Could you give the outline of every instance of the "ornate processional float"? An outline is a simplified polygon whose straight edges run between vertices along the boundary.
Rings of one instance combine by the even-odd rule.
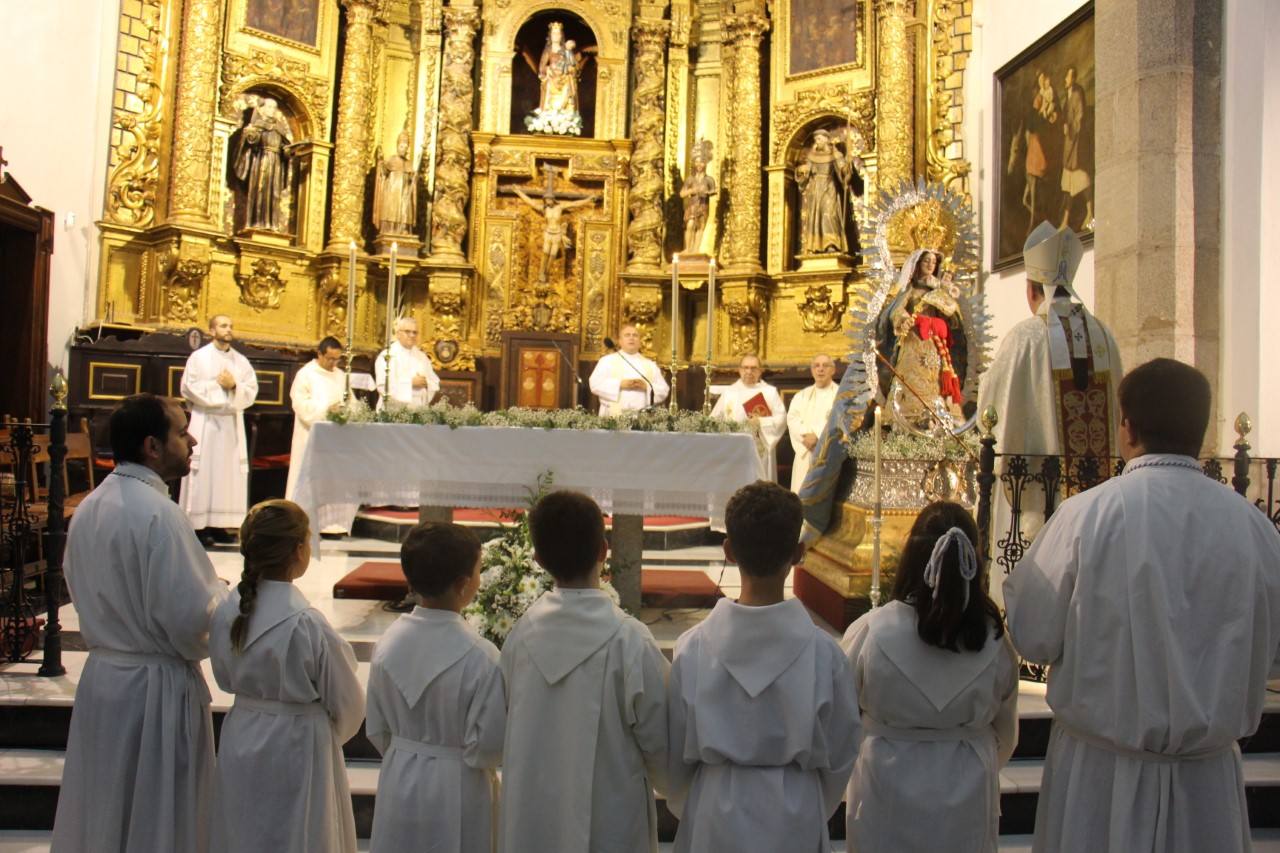
[[[894,190],[882,193],[861,211],[860,231],[870,239],[862,254],[872,286],[851,303],[846,323],[852,346],[828,426],[814,454],[815,460],[801,492],[809,548],[796,580],[797,596],[839,628],[884,599],[907,535],[920,510],[936,499],[950,499],[973,509],[977,502],[978,445],[973,434],[979,380],[987,365],[990,340],[987,313],[978,280],[979,248],[974,214],[965,198],[939,184],[905,181]]]

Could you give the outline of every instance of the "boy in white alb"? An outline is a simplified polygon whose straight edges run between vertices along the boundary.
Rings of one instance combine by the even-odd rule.
[[[536,560],[555,577],[556,588],[533,604],[508,635],[501,655],[508,695],[508,718],[504,751],[502,818],[499,849],[505,853],[657,853],[654,787],[665,790],[666,728],[666,677],[669,666],[646,627],[617,607],[598,583],[607,548],[601,511],[590,497],[562,490],[541,498],[529,518]]]
[[[401,547],[402,570],[420,605],[400,617],[378,640],[373,653],[368,686],[366,735],[383,756],[377,792],[370,853],[429,849],[438,853],[492,853],[498,785],[494,769],[500,764],[506,719],[506,701],[498,650],[465,622],[459,612],[473,599],[480,584],[481,544],[473,532],[453,524],[426,523],[412,529]]]
[[[798,542],[803,517],[799,497],[774,483],[758,482],[738,490],[726,508],[725,558],[740,565],[743,591],[737,602],[721,599],[707,619],[681,636],[677,644],[669,687],[669,807],[680,820],[675,851],[707,851],[817,853],[830,850],[827,822],[839,805],[856,758],[860,733],[858,704],[849,663],[835,640],[815,625],[800,600],[783,598],[785,577],[803,554]]]

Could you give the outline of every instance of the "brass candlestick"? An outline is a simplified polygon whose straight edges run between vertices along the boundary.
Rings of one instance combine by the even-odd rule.
[[[672,359],[668,366],[671,374],[670,387],[669,408],[669,412],[673,417],[678,413],[679,409],[677,400],[678,394],[678,376],[679,364],[673,354]]]
[[[704,392],[703,415],[709,417],[712,409],[711,394],[710,390],[714,368],[709,358],[703,368],[705,377]]]

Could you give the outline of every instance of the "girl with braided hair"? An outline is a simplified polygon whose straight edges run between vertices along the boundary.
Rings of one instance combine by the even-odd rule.
[[[240,583],[213,615],[210,641],[213,672],[220,688],[235,695],[235,703],[222,726],[214,803],[212,851],[240,853],[352,853],[356,848],[355,826],[341,745],[358,731],[364,716],[364,691],[357,677],[354,651],[292,583],[307,571],[311,555],[309,520],[301,508],[288,500],[269,500],[251,508],[240,529],[240,549],[245,561]]]
[[[941,844],[958,853],[996,853],[998,836],[999,768],[1008,762],[1017,739],[1018,666],[998,609],[987,594],[985,571],[976,554],[977,529],[971,514],[959,504],[939,500],[923,509],[914,524],[900,558],[891,602],[866,614],[849,627],[842,643],[852,664],[863,725],[863,738],[847,794],[847,837],[850,851],[935,849]]]

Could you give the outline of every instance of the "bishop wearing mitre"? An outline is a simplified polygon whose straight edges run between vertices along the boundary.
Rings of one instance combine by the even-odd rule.
[[[1110,331],[1083,305],[1072,284],[1083,255],[1083,246],[1074,231],[1043,222],[1031,234],[1024,245],[1027,302],[1033,316],[1018,323],[1004,338],[979,388],[978,412],[994,407],[998,420],[994,431],[996,450],[1006,461],[1010,455],[1062,455],[1064,475],[1072,472],[1081,457],[1096,457],[1102,477],[1108,475],[1111,457],[1117,455],[1118,408],[1116,390],[1122,374],[1118,348]],[[1022,493],[1020,530],[1028,544],[1044,524],[1045,496],[1041,485],[1028,481]],[[991,542],[996,545],[1010,533],[1011,511],[1003,489],[997,489]],[[1039,474],[1040,459],[1028,459],[1033,474]],[[992,592],[997,595],[1002,585],[992,582]]]
[[[590,391],[600,400],[599,415],[612,416],[658,404],[667,399],[670,389],[657,364],[652,360],[640,354],[641,338],[639,330],[634,325],[624,325],[619,331],[620,348],[602,357],[597,363],[589,379]]]
[[[433,400],[440,388],[440,382],[426,354],[418,345],[418,322],[410,317],[400,317],[395,324],[396,339],[389,347],[378,354],[375,360],[375,379],[379,396],[378,409],[384,408],[388,397],[394,402],[411,406],[426,406]],[[390,355],[390,377],[388,382],[388,351]]]
[[[756,421],[759,426],[759,446],[765,479],[773,481],[777,479],[776,447],[787,428],[787,413],[783,402],[776,388],[761,380],[763,369],[759,359],[754,353],[742,356],[738,370],[740,379],[723,390],[712,412],[712,416],[740,422]]]
[[[813,452],[825,428],[839,387],[834,381],[835,363],[829,355],[819,354],[812,358],[810,369],[814,383],[794,395],[787,413],[787,430],[795,455],[791,473],[791,490],[798,494],[810,467]]]

